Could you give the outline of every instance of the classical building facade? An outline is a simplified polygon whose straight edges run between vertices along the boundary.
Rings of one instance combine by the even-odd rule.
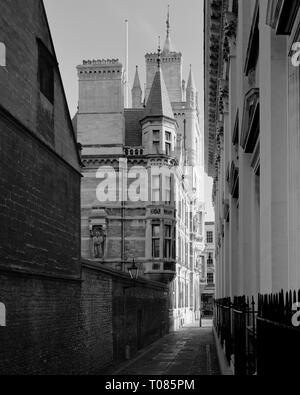
[[[82,146],[83,175],[82,186],[82,257],[111,266],[118,270],[126,270],[134,260],[143,276],[153,280],[170,284],[170,325],[176,328],[186,322],[199,318],[201,255],[203,251],[204,211],[203,199],[204,165],[204,136],[199,124],[197,93],[192,71],[186,85],[182,77],[182,55],[172,49],[168,22],[167,37],[163,50],[156,53],[146,54],[146,88],[143,96],[137,67],[132,90],[132,109],[124,108],[123,66],[117,59],[84,61],[78,68],[79,86],[79,108],[75,119],[78,140]]]
[[[300,41],[299,32],[300,20],[299,1],[253,0],[205,0],[205,157],[206,169],[214,181],[213,200],[216,213],[216,249],[217,297],[252,295],[299,288],[300,283],[299,202],[299,110],[299,69],[294,44]]]
[[[215,266],[215,226],[214,222],[205,222],[205,246],[203,258],[204,260],[204,273],[201,292],[202,312],[202,316],[212,316],[213,314],[214,303],[215,295],[215,281],[216,277]]]

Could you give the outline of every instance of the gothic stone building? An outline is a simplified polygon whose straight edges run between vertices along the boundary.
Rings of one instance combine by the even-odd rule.
[[[79,87],[79,106],[76,118],[78,140],[82,146],[83,175],[82,188],[82,253],[84,258],[101,262],[119,270],[126,270],[134,259],[141,274],[149,279],[170,284],[170,325],[176,328],[186,322],[199,318],[200,298],[200,275],[204,221],[203,193],[204,171],[203,135],[199,123],[196,87],[191,69],[187,86],[182,77],[182,54],[172,50],[168,25],[168,33],[163,51],[146,55],[147,82],[144,101],[137,68],[132,91],[132,109],[124,108],[123,68],[117,59],[86,61],[78,67]]]

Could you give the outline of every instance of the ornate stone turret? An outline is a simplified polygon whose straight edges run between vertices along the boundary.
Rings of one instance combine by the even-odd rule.
[[[169,13],[168,11],[167,26],[167,35],[164,47],[161,58],[161,66],[164,79],[171,102],[182,102],[182,54],[174,50],[171,45],[170,32],[170,22]],[[147,82],[146,93],[146,102],[150,92],[154,77],[156,73],[156,66],[158,54],[156,53],[149,53],[145,55],[146,61],[146,78]]]
[[[145,110],[145,115],[143,120],[141,121],[143,133],[143,144],[147,149],[149,154],[164,154],[170,156],[172,156],[175,150],[176,132],[176,123],[169,97],[162,73],[161,64],[160,49],[158,49],[156,72],[153,82]]]
[[[161,66],[160,62],[162,62],[159,55],[157,59],[158,67],[154,79],[150,93],[147,103],[145,111],[145,116],[165,117],[169,118],[174,119],[174,116],[171,104],[169,98],[167,90],[162,73]]]
[[[142,98],[142,91],[139,76],[138,70],[138,66],[136,66],[136,70],[134,82],[132,90],[132,107],[135,108],[141,108],[143,107]]]

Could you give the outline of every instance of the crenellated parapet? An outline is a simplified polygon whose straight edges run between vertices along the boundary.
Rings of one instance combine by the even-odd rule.
[[[98,60],[83,60],[82,64],[77,67],[78,75],[81,80],[87,80],[110,79],[122,79],[122,63],[117,59],[100,59]]]
[[[166,54],[163,53],[160,58],[162,64],[171,63],[180,63],[182,60],[182,53],[178,52],[169,52]],[[158,56],[158,54],[156,53],[148,53],[145,55],[146,63],[150,64],[152,63],[157,64]]]
[[[114,65],[121,65],[121,62],[120,64],[119,59],[101,59],[95,60],[96,59],[92,60],[83,60],[82,66],[100,65],[105,65],[109,66]]]

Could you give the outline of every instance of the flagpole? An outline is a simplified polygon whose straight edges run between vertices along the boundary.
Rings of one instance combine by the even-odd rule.
[[[128,108],[129,106],[129,26],[128,19],[125,19],[126,29],[126,62],[125,60],[126,66],[126,72],[125,77],[126,75],[125,86],[125,108]]]

